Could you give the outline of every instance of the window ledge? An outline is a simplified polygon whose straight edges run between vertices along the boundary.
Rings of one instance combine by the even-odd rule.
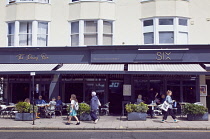
[[[79,3],[88,2],[97,2],[102,3],[102,2],[115,3],[115,1],[113,0],[114,1],[102,0],[101,1],[95,0],[78,0],[80,1],[69,2],[69,4]]]

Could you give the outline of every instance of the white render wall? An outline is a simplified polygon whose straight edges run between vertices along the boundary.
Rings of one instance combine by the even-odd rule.
[[[3,47],[7,46],[7,26],[6,22],[9,22],[17,20],[22,21],[35,21],[33,20],[49,21],[49,37],[48,46],[70,46],[70,30],[69,21],[81,20],[90,19],[97,19],[110,20],[114,21],[113,28],[113,45],[143,45],[143,39],[142,26],[141,19],[159,17],[182,17],[189,18],[189,44],[210,44],[210,0],[156,0],[145,2],[140,2],[143,0],[114,0],[114,2],[110,2],[102,1],[101,2],[93,1],[70,3],[69,4],[69,0],[51,0],[50,4],[34,3],[16,3],[7,5],[7,0],[0,0],[0,46]]]

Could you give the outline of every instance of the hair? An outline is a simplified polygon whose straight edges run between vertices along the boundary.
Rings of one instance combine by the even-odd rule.
[[[77,102],[79,101],[76,99],[76,95],[75,94],[71,94],[71,98],[69,99],[74,100]]]
[[[55,97],[52,97],[52,99],[55,99]]]
[[[29,103],[30,103],[30,99],[28,98],[27,98],[23,101]]]
[[[94,91],[93,90],[91,94],[94,96],[96,96],[96,92]]]
[[[142,95],[140,93],[138,96],[139,99],[142,99]]]
[[[165,93],[168,95],[169,93],[173,93],[171,92],[173,91],[169,90]]]

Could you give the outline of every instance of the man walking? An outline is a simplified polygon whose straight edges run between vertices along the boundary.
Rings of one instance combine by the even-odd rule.
[[[92,96],[90,104],[91,110],[90,115],[95,124],[98,122],[98,118],[96,114],[97,111],[99,106],[99,102],[98,104],[99,100],[97,96],[96,97],[96,92],[94,91],[93,90],[91,96],[92,94]]]

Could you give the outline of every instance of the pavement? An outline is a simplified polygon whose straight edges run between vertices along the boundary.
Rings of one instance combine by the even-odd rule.
[[[72,120],[71,125],[64,125],[67,121],[67,116],[55,116],[57,117],[50,118],[46,118],[36,119],[35,121],[35,125],[32,125],[33,121],[16,121],[13,119],[8,118],[10,117],[1,117],[0,120],[0,130],[210,130],[210,121],[187,121],[186,117],[177,118],[180,120],[178,123],[174,123],[172,118],[169,116],[166,123],[161,123],[162,116],[157,116],[153,118],[148,117],[146,121],[128,121],[124,115],[124,117],[118,116],[100,116],[100,119],[97,124],[95,124],[91,121],[81,121],[81,125],[75,125],[77,121],[73,121]]]

